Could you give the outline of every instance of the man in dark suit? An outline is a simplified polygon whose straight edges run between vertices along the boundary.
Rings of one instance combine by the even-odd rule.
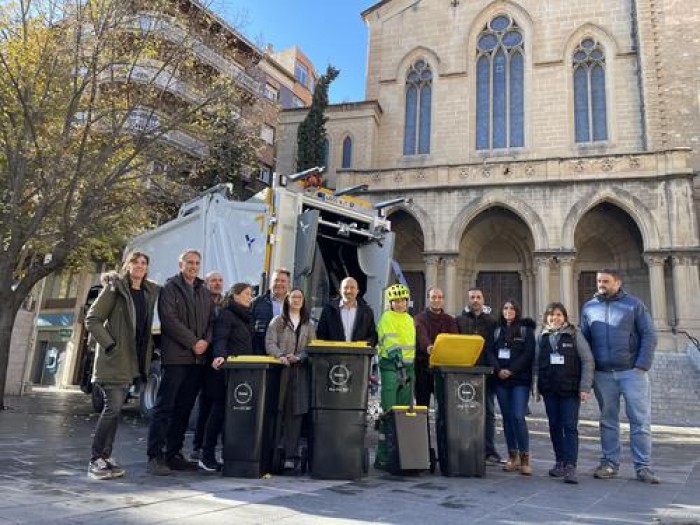
[[[340,291],[341,295],[340,299],[334,299],[323,308],[317,329],[317,337],[324,340],[339,341],[367,341],[369,345],[375,346],[377,342],[377,333],[372,309],[365,301],[358,297],[359,289],[357,281],[351,277],[346,277],[341,283]]]

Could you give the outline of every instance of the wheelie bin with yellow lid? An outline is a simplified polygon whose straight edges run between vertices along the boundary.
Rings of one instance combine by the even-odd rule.
[[[435,392],[437,403],[436,430],[438,449],[437,455],[441,473],[446,476],[482,477],[485,475],[484,445],[485,391],[485,376],[493,372],[491,367],[474,366],[483,350],[484,340],[480,335],[439,334],[430,355],[430,366],[434,371]]]
[[[276,438],[275,434],[281,365],[278,358],[269,356],[244,355],[228,357],[223,366],[226,373],[226,411],[223,437],[223,476],[231,477],[258,478],[274,470],[273,459]]]

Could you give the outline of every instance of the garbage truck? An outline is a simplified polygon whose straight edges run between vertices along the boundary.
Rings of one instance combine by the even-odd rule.
[[[378,317],[382,310],[383,292],[389,281],[394,240],[389,221],[381,215],[381,204],[374,205],[368,201],[318,186],[306,184],[302,177],[313,173],[313,169],[308,171],[274,180],[271,186],[247,201],[230,200],[227,185],[219,185],[182,205],[176,218],[133,239],[126,250],[140,250],[150,255],[149,278],[161,284],[178,272],[178,255],[186,249],[198,249],[202,254],[202,276],[213,270],[221,271],[227,288],[237,282],[248,282],[260,294],[267,292],[269,275],[277,268],[284,267],[291,272],[293,286],[304,289],[313,319],[318,320],[323,308],[339,289],[340,282],[347,275],[357,279],[361,293]],[[159,364],[156,360],[152,365],[147,384],[140,387],[141,411],[147,415],[153,406],[159,383]],[[156,318],[154,326],[157,347],[159,324]]]

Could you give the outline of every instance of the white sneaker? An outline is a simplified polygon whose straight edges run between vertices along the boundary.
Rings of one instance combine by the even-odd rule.
[[[100,458],[94,460],[89,463],[88,476],[92,479],[102,480],[105,479],[113,479],[113,474],[112,470],[104,459]]]
[[[107,458],[109,459],[104,460],[108,466],[112,473],[112,477],[115,478],[123,477],[125,474],[125,470],[120,466],[118,464],[112,457]]]

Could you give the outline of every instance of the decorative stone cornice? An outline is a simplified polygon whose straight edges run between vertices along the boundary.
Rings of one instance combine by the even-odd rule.
[[[395,191],[398,184],[405,190],[524,184],[547,184],[586,181],[618,181],[648,179],[664,177],[692,177],[694,173],[691,161],[691,150],[687,148],[676,148],[671,150],[565,158],[553,158],[518,160],[492,160],[486,159],[481,162],[455,165],[413,166],[365,170],[346,170],[338,174],[338,186],[345,186],[369,182],[369,192]]]

